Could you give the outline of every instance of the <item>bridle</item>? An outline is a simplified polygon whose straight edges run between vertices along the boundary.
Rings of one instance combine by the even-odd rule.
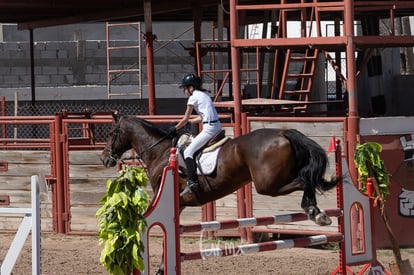
[[[146,152],[147,152],[168,138],[168,134],[164,136],[159,139],[154,143],[147,148],[143,150],[140,152],[136,152],[136,156],[134,157],[130,157],[122,159],[118,154],[114,153],[112,149],[116,141],[119,137],[120,129],[120,124],[123,117],[121,117],[118,122],[115,126],[113,132],[111,133],[112,137],[110,147],[106,146],[103,151],[107,151],[109,155],[109,159],[115,161],[115,162],[120,161],[124,164],[124,160],[129,160],[133,159],[142,160],[141,156]]]
[[[109,159],[114,161],[116,162],[120,160],[122,161],[120,156],[119,155],[114,153],[112,149],[114,144],[116,140],[119,136],[120,120],[121,122],[122,116],[117,124],[116,124],[114,129],[111,134],[112,137],[110,147],[106,146],[105,145],[104,151],[108,152],[109,156]]]

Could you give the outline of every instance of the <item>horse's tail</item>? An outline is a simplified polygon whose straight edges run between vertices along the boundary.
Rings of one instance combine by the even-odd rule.
[[[316,189],[321,192],[329,190],[336,186],[339,182],[339,178],[333,177],[329,180],[325,179],[325,174],[328,164],[328,159],[325,150],[317,143],[300,132],[294,129],[289,129],[284,132],[284,136],[289,140],[295,154],[297,166],[299,170],[298,175],[299,178],[306,183],[310,183],[314,190]]]

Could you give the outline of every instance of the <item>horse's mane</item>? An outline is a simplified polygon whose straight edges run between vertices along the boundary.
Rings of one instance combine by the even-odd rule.
[[[165,135],[168,133],[154,124],[142,118],[134,116],[128,116],[129,119],[137,123],[139,123],[145,127],[143,128],[146,128],[161,135]]]

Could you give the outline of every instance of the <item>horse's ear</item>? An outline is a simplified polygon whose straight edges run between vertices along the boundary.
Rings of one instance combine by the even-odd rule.
[[[118,122],[120,115],[119,111],[118,110],[114,110],[113,112],[112,110],[112,116],[115,122]]]

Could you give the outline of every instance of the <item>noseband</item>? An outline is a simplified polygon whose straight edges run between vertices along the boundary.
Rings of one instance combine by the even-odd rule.
[[[117,138],[119,138],[120,120],[121,122],[122,116],[121,118],[117,124],[116,125],[111,135],[112,135],[112,139],[111,142],[110,147],[106,146],[103,151],[107,151],[109,155],[109,159],[114,161],[116,162],[120,160],[121,160],[121,156],[118,156],[118,154],[115,154],[112,149],[114,145]]]

